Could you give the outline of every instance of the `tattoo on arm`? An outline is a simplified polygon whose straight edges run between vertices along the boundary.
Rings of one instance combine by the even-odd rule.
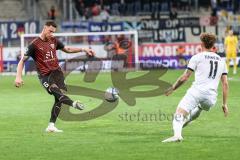
[[[173,90],[175,90],[181,86],[185,81],[183,81],[179,78],[173,86]]]
[[[178,88],[188,80],[192,73],[192,71],[188,69],[187,69],[181,77],[177,80],[173,86],[173,90],[176,90]]]

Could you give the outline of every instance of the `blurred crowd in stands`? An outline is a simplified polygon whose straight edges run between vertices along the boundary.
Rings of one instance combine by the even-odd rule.
[[[133,16],[138,15],[151,14],[163,12],[167,12],[171,18],[176,18],[179,11],[184,12],[193,11],[196,9],[202,8],[211,9],[211,15],[216,16],[217,10],[223,9],[228,10],[232,10],[234,13],[239,12],[240,0],[74,0],[76,9],[81,17],[88,19],[94,16],[103,16],[106,20],[109,15],[124,16]]]

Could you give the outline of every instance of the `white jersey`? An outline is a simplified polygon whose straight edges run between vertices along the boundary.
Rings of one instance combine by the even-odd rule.
[[[191,89],[197,89],[200,93],[210,95],[217,95],[217,91],[218,85],[222,75],[227,74],[227,70],[225,61],[218,55],[216,53],[212,52],[202,52],[193,56],[190,60],[187,68],[195,72],[195,80],[192,85]]]

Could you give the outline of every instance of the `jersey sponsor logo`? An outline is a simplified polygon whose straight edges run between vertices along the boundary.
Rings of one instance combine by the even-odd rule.
[[[46,59],[54,59],[54,56],[52,51],[49,52],[49,50],[46,54]]]
[[[184,51],[183,55],[186,56],[194,55],[197,53],[201,52],[201,44],[199,43],[168,43],[164,44],[162,43],[160,44],[144,44],[139,47],[139,56],[142,57],[150,57],[157,56],[155,57],[170,56],[178,56],[179,54],[177,51],[177,50],[180,46],[183,47]]]

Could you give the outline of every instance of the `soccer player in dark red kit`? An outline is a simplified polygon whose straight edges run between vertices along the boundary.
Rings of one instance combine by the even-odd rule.
[[[73,101],[67,96],[63,93],[67,90],[64,80],[64,76],[59,65],[58,59],[56,55],[56,50],[61,50],[67,53],[72,53],[85,52],[89,56],[94,56],[95,52],[91,49],[85,48],[80,48],[68,47],[54,37],[53,34],[56,30],[57,26],[53,21],[46,22],[42,31],[39,37],[33,40],[27,48],[27,50],[25,54],[18,63],[16,79],[15,80],[15,86],[19,88],[23,85],[22,74],[24,63],[31,56],[35,62],[35,63],[40,81],[45,89],[46,89],[48,93],[54,96],[55,100],[51,113],[50,123],[46,129],[46,132],[63,132],[55,127],[55,123],[60,111],[62,103],[68,105],[80,110],[84,110],[84,105],[77,101]]]

